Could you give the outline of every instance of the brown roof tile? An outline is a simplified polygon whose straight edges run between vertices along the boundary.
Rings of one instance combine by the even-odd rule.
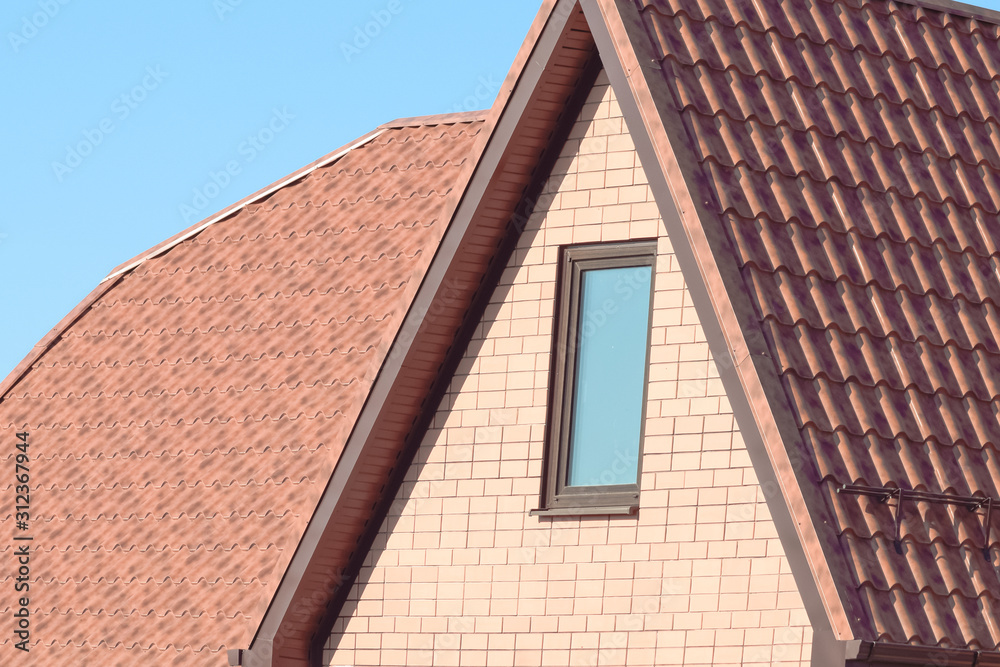
[[[135,266],[78,312],[60,334],[40,348],[24,376],[10,378],[0,405],[0,436],[11,442],[17,430],[30,430],[34,546],[31,599],[33,630],[32,664],[225,664],[224,649],[248,646],[309,520],[386,353],[451,217],[453,190],[465,188],[485,124],[480,114],[411,120],[403,127],[388,127],[366,143],[269,194],[235,207],[231,215]],[[9,632],[0,641],[5,656],[14,650]],[[0,520],[8,534],[15,532],[9,511]],[[0,575],[1,586],[13,586],[9,569]],[[13,494],[9,479],[0,484],[0,492]]]
[[[703,176],[695,198],[720,219],[747,298],[751,301],[785,395],[770,400],[788,402],[806,452],[816,461],[815,478],[836,518],[833,538],[848,557],[854,580],[835,583],[853,589],[871,624],[857,618],[859,639],[990,650],[1000,648],[1000,579],[984,557],[982,515],[961,507],[909,502],[903,507],[901,554],[895,549],[895,502],[834,493],[843,484],[899,487],[932,492],[1000,497],[1000,333],[997,214],[1000,209],[1000,104],[995,83],[1000,75],[1000,28],[992,23],[905,3],[864,1],[760,2],[641,0],[639,13],[662,66],[662,82],[674,103]],[[1000,534],[995,516],[991,539],[995,563]]]

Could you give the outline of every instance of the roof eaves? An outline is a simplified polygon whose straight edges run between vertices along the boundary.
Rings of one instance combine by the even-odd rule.
[[[521,46],[493,104],[488,111],[487,119],[494,128],[506,110],[508,105],[511,101],[518,82],[529,67],[529,59],[533,57],[535,50],[544,30],[551,20],[559,19],[565,23],[579,4],[575,2],[563,2],[559,0],[544,0]]]
[[[1000,652],[892,643],[857,640],[840,641],[832,639],[829,634],[814,634],[811,667],[1000,667]]]
[[[852,578],[845,558],[822,528],[832,525],[832,511],[809,476],[811,460],[803,454],[801,438],[734,258],[725,256],[730,247],[718,217],[698,195],[699,167],[671,92],[664,86],[662,73],[635,2],[627,0],[581,0],[650,184],[705,332],[795,579],[815,631],[841,640],[854,639],[857,628],[872,628],[855,593],[836,584]]]
[[[864,641],[845,642],[845,664],[849,667],[923,667],[930,665],[937,667],[1000,667],[1000,653],[992,651],[983,651],[968,649],[954,649],[937,647]]]

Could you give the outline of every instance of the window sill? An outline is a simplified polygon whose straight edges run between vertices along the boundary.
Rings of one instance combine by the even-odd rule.
[[[627,516],[636,515],[638,510],[638,505],[625,505],[621,506],[572,507],[545,509],[534,509],[529,511],[529,516],[550,517],[573,516]]]

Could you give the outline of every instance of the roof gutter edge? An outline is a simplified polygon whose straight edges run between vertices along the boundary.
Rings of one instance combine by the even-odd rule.
[[[837,641],[830,633],[814,633],[811,663],[812,667],[993,667],[1000,667],[1000,652],[950,648],[858,640]]]

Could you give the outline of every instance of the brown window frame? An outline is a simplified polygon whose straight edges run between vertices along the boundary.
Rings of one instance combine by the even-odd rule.
[[[638,509],[647,403],[656,268],[657,242],[653,240],[568,246],[560,247],[552,356],[548,403],[547,434],[544,456],[539,510],[532,510],[531,514],[541,516],[634,514]],[[651,266],[646,358],[639,435],[636,484],[597,486],[568,486],[567,481],[577,357],[577,344],[581,303],[582,274],[586,270]]]

